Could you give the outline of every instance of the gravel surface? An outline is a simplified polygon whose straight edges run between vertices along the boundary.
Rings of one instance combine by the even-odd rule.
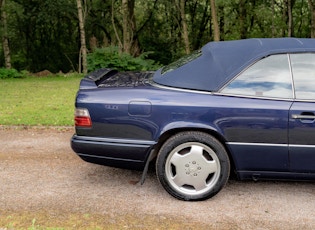
[[[53,128],[28,128],[0,127],[0,214],[27,212],[45,212],[52,218],[57,218],[67,213],[78,213],[111,217],[112,222],[124,220],[124,217],[131,215],[144,221],[143,225],[137,227],[145,229],[147,216],[155,216],[156,223],[149,223],[153,229],[163,229],[160,224],[164,220],[176,220],[178,224],[192,223],[189,228],[220,229],[315,229],[315,184],[303,182],[259,182],[230,180],[225,188],[217,195],[211,199],[200,202],[186,202],[177,200],[168,195],[158,183],[153,169],[150,169],[144,185],[138,185],[142,172],[118,169],[86,163],[77,157],[70,147],[69,141],[73,133],[73,129],[65,127]]]

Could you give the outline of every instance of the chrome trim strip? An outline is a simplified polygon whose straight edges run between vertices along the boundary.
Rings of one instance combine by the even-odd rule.
[[[240,145],[255,146],[272,146],[276,147],[274,146],[281,147],[286,147],[290,146],[287,144],[279,144],[263,143],[254,143],[238,142],[227,142],[228,145]]]
[[[291,62],[291,58],[290,54],[287,54],[288,57],[289,67],[291,79],[291,83],[293,98],[295,98],[295,89],[293,77],[293,74]]]
[[[293,98],[296,98],[295,90],[295,86],[293,76],[292,65],[291,63],[291,59],[290,55],[292,54],[287,54],[288,61],[290,73],[291,79],[291,83]]]
[[[255,99],[266,100],[283,101],[287,101],[291,102],[295,100],[292,98],[279,98],[265,97],[261,97],[249,96],[243,95],[231,94],[217,93],[213,93],[213,95],[222,96],[231,97],[246,98]]]
[[[105,138],[94,137],[84,136],[80,136],[74,135],[73,138],[74,140],[81,141],[99,142],[111,143],[115,144],[116,143],[124,144],[141,145],[153,145],[157,143],[154,141],[141,140],[123,139]]]
[[[315,148],[315,145],[305,145],[289,144],[279,144],[263,143],[254,143],[238,142],[227,142],[228,145],[241,145],[246,146],[244,145],[249,146],[262,146],[279,147],[288,147],[305,148]]]
[[[186,89],[173,87],[161,85],[157,83],[153,82],[155,81],[150,81],[150,84],[155,87],[163,89],[172,90],[183,92],[196,93],[202,94],[213,95],[213,92],[203,91],[190,89]]]
[[[315,145],[299,145],[293,144],[288,146],[290,147],[303,148],[315,148]]]
[[[98,146],[116,146],[128,148],[146,148],[151,147],[151,145],[147,145],[134,143],[117,143],[109,142],[91,141],[83,140],[73,139],[73,142],[82,144],[86,144]]]
[[[315,100],[309,99],[295,99],[295,102],[303,102],[314,103],[315,101]]]

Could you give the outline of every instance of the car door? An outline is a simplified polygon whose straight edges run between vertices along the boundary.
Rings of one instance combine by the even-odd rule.
[[[220,93],[231,96],[227,100],[229,104],[224,104],[234,109],[229,111],[228,116],[225,121],[218,124],[225,134],[228,140],[228,145],[231,150],[238,171],[264,171],[285,172],[289,172],[288,139],[288,122],[289,110],[293,102],[292,76],[290,71],[289,58],[288,54],[277,54],[262,59],[257,62],[248,68],[224,87]]]
[[[294,172],[302,172],[306,173],[311,172],[315,172],[315,53],[303,53],[301,54],[292,54],[290,55],[295,92],[296,99],[291,108],[289,114],[289,147],[290,169]]]

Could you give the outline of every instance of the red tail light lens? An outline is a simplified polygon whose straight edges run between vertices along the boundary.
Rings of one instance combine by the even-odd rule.
[[[75,119],[74,117],[75,122],[75,126],[78,127],[92,127],[92,123],[90,115],[88,110],[83,108],[76,108],[75,113]]]

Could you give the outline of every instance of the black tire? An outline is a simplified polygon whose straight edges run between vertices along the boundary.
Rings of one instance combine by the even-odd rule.
[[[168,193],[174,197],[181,200],[192,201],[204,200],[214,196],[223,188],[228,180],[230,171],[230,163],[228,155],[223,145],[216,139],[212,136],[202,132],[194,131],[188,131],[176,134],[167,140],[162,146],[158,154],[156,162],[156,174],[161,184]]]

